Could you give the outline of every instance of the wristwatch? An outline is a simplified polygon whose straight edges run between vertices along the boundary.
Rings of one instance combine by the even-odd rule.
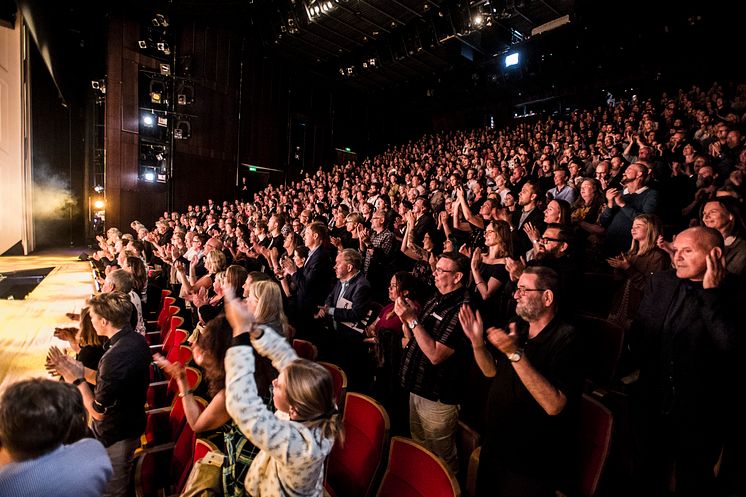
[[[415,319],[408,323],[407,322],[407,326],[408,326],[410,330],[412,330],[420,323]]]
[[[512,362],[516,362],[520,361],[524,352],[522,349],[517,349],[517,350],[511,353],[507,354],[506,355],[508,359]]]

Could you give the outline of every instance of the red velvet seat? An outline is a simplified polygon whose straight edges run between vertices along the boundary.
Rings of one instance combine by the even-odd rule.
[[[624,331],[622,327],[605,319],[588,315],[578,315],[577,320],[577,328],[580,334],[584,350],[585,377],[592,388],[606,387],[610,385],[614,377],[622,351],[624,339]]]
[[[347,387],[347,378],[346,374],[339,366],[326,362],[319,361],[319,364],[325,367],[329,371],[332,376],[335,400],[340,410],[343,409],[344,397]]]
[[[298,356],[298,357],[312,361],[315,361],[318,355],[318,350],[316,346],[309,341],[300,339],[293,339],[292,344],[293,348]]]
[[[208,452],[213,451],[217,451],[219,450],[217,446],[208,440],[200,438],[196,439],[193,457],[193,461],[195,462],[203,458]]]
[[[349,392],[346,395],[343,419],[345,431],[345,440],[343,444],[336,443],[328,459],[327,481],[336,494],[348,497],[366,497],[373,494],[375,479],[382,465],[389,436],[390,424],[388,415],[383,407],[377,401],[363,394]]]
[[[442,459],[410,439],[392,436],[387,467],[377,493],[377,497],[460,497],[460,487],[455,478]]]
[[[592,497],[596,494],[610,449],[613,426],[613,417],[611,411],[591,396],[584,394],[581,399],[578,431],[580,454],[580,460],[578,486],[579,494],[583,497]]]
[[[149,409],[170,406],[178,393],[178,386],[175,379],[172,378],[169,380],[154,382],[149,385],[146,397],[146,404]],[[198,369],[190,367],[186,367],[187,382],[191,390],[198,387],[202,380],[202,376]]]
[[[167,407],[153,409],[146,411],[146,425],[144,433],[141,438],[141,444],[143,448],[152,447],[159,444],[174,442],[187,422],[182,400],[176,397],[171,406]],[[207,405],[207,401],[199,397],[195,397],[196,401],[201,404],[204,409]]]

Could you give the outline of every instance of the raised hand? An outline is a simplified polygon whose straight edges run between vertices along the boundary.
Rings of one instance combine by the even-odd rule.
[[[232,287],[226,285],[224,300],[226,317],[232,328],[234,337],[252,329],[256,320],[254,316],[242,300],[237,297]]]
[[[56,327],[54,330],[54,337],[64,341],[72,342],[76,339],[78,328],[74,327]]]
[[[154,361],[158,367],[162,369],[165,373],[171,377],[178,379],[186,379],[186,374],[185,369],[179,362],[173,363],[168,360],[160,354],[157,353],[153,355]]]
[[[727,273],[725,259],[723,252],[719,247],[714,247],[706,257],[706,271],[703,280],[703,288],[706,289],[719,288],[723,281]]]
[[[484,345],[484,325],[480,314],[477,310],[476,315],[469,305],[464,304],[459,311],[459,321],[465,334],[470,341],[473,347],[479,347]]]
[[[472,270],[477,270],[482,260],[482,253],[480,248],[475,248],[472,255],[471,262],[471,266]]]
[[[487,330],[487,337],[489,342],[506,355],[513,353],[520,349],[518,341],[517,330],[517,325],[515,322],[511,322],[509,326],[510,333],[507,333],[501,328],[492,327]]]
[[[523,229],[527,236],[528,236],[529,240],[533,242],[540,239],[541,235],[538,228],[532,224],[532,223],[528,222],[523,225]]]

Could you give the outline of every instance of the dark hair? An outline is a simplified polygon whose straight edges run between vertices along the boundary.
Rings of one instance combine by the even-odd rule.
[[[456,272],[462,273],[462,280],[463,284],[466,284],[466,280],[468,279],[470,270],[470,262],[469,258],[462,254],[458,252],[444,252],[439,256],[439,260],[444,258],[453,261],[456,265]]]
[[[144,262],[138,257],[130,256],[126,258],[126,262],[130,269],[130,273],[132,277],[132,285],[134,290],[139,294],[146,290],[147,282],[147,271]]]
[[[18,382],[8,387],[0,399],[0,445],[8,451],[14,460],[19,461],[36,458],[50,452],[63,444],[71,444],[87,435],[87,414],[81,394],[74,385],[45,379],[31,379]]]
[[[225,374],[224,361],[227,350],[230,345],[232,338],[232,329],[226,318],[225,314],[221,314],[208,322],[204,329],[198,335],[195,344],[199,346],[203,353],[203,361],[202,366],[208,385],[208,393],[212,396],[216,395],[219,391],[225,388]]]
[[[295,247],[295,253],[297,253],[298,257],[302,258],[305,262],[310,252],[310,250],[304,245],[300,245]]]
[[[418,300],[419,288],[419,280],[408,271],[398,271],[394,276],[400,294],[404,295],[413,300]]]
[[[261,271],[251,271],[253,272],[249,272],[247,278],[251,278],[252,282],[263,281],[271,280],[272,278],[267,274]],[[244,282],[246,281],[245,279]]]
[[[132,315],[133,309],[133,305],[128,294],[123,293],[120,291],[113,291],[113,292],[97,294],[89,298],[88,305],[90,311],[107,320],[116,328],[122,328],[128,324]]]
[[[556,271],[546,266],[529,266],[524,270],[523,274],[534,274],[537,278],[536,283],[537,287],[552,291],[556,303],[560,302],[561,295],[559,294],[560,286],[560,280]]]

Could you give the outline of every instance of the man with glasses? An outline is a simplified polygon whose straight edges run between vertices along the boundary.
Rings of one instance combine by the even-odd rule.
[[[470,360],[467,340],[461,329],[458,316],[459,309],[470,302],[465,285],[469,272],[470,263],[468,258],[456,252],[446,252],[439,257],[434,274],[436,293],[418,313],[411,299],[401,297],[396,300],[394,310],[401,320],[406,343],[400,370],[402,388],[410,392],[410,428],[413,439],[444,459],[454,474],[458,469],[456,439],[459,405],[463,397]]]
[[[556,272],[546,267],[529,267],[522,273],[514,294],[519,321],[510,323],[508,330],[492,327],[485,333],[481,316],[464,305],[459,314],[460,323],[471,344],[474,358],[483,374],[492,379],[487,396],[485,425],[477,481],[477,496],[507,495],[538,496],[554,496],[557,489],[562,488],[561,476],[569,474],[567,454],[573,425],[572,413],[581,393],[582,383],[579,342],[574,328],[558,317],[559,278]]]

